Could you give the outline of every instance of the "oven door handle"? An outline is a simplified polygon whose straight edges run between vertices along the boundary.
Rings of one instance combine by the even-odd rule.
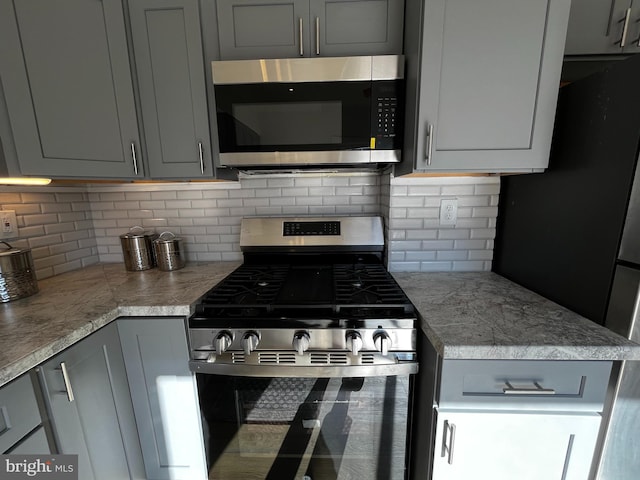
[[[189,361],[190,370],[197,373],[232,376],[253,377],[280,377],[303,378],[328,378],[397,376],[418,373],[418,362],[402,362],[394,364],[346,366],[340,365],[299,366],[281,365],[258,365],[210,363],[205,361]]]

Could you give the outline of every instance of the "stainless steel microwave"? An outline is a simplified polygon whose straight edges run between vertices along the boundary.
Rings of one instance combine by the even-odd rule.
[[[211,62],[217,115],[217,135],[219,142],[221,166],[237,167],[357,165],[400,162],[403,135],[404,56],[329,57],[224,61]]]

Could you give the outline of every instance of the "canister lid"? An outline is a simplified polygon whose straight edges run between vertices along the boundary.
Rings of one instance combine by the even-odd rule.
[[[153,243],[160,244],[167,244],[180,242],[182,239],[171,232],[169,231],[165,231],[160,234],[159,237],[154,240],[153,239]]]
[[[157,235],[154,231],[146,230],[142,227],[138,226],[133,226],[135,227],[131,227],[127,233],[120,235],[120,238],[137,238],[154,237]]]
[[[29,249],[22,249],[11,246],[10,244],[4,241],[0,241],[0,243],[5,245],[0,245],[0,247],[4,247],[4,246],[8,247],[8,249],[2,250],[0,250],[0,256],[5,256],[18,255],[26,253],[32,251]]]

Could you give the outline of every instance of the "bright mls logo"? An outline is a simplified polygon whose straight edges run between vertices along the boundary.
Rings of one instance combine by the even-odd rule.
[[[37,479],[60,480],[78,480],[78,455],[0,455],[0,480],[14,480]]]

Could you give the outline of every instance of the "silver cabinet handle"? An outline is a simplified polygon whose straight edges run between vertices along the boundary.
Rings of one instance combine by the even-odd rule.
[[[447,419],[444,422],[443,436],[442,441],[441,457],[447,456],[447,463],[452,465],[453,459],[453,453],[455,438],[455,432],[456,428],[455,424],[450,424]],[[449,441],[447,446],[447,436]]]
[[[198,146],[199,158],[201,174],[204,175],[204,164],[203,151],[203,147],[202,142],[198,142]]]
[[[301,16],[299,19],[299,23],[298,27],[299,31],[299,54],[300,56],[304,56],[303,35],[303,20]]]
[[[626,45],[629,24],[631,13],[631,8],[628,8],[626,12],[625,17],[618,22],[619,23],[623,23],[623,28],[621,37],[619,41],[615,42],[615,44],[619,44],[620,48],[624,48]]]
[[[137,158],[135,144],[134,142],[131,142],[131,148],[132,158],[134,170],[135,175],[138,175],[138,171]]]
[[[320,18],[316,16],[315,20],[316,46],[316,55],[320,55]]]
[[[533,387],[525,387],[519,388],[513,387],[509,381],[505,381],[505,387],[503,387],[503,393],[513,395],[556,395],[556,390],[548,388],[544,388],[537,382],[533,382]]]
[[[73,402],[75,397],[74,396],[69,377],[65,362],[61,362],[60,364],[60,368],[62,372],[63,379],[65,386],[67,397],[69,402]]]
[[[427,130],[427,144],[425,154],[425,159],[427,162],[427,166],[431,165],[432,156],[433,142],[433,124],[429,124]]]

